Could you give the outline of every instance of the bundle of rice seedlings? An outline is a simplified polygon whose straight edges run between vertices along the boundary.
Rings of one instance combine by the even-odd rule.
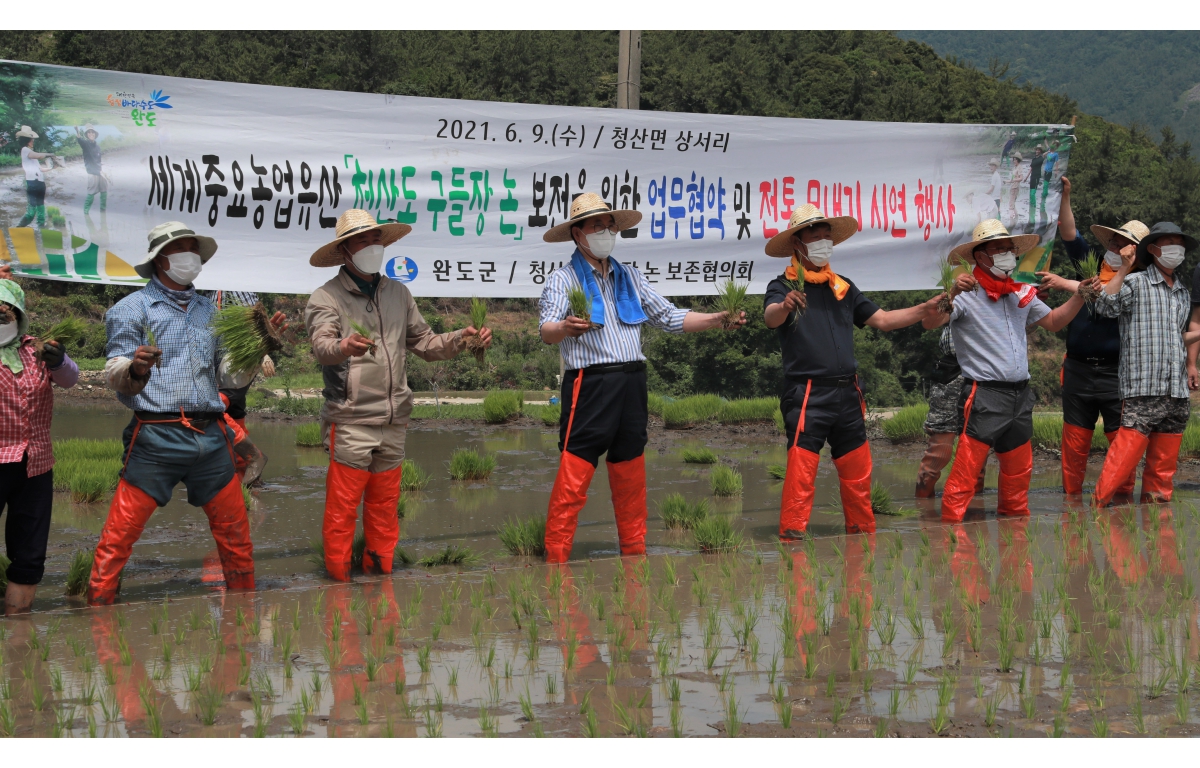
[[[417,560],[416,564],[425,567],[448,566],[454,566],[458,565],[467,566],[477,563],[480,558],[468,547],[461,547],[450,543],[442,550],[436,553]]]
[[[928,404],[923,403],[902,408],[890,418],[882,422],[881,427],[886,437],[894,443],[902,443],[920,440],[925,438],[924,424],[929,408]]]
[[[690,530],[709,516],[709,507],[706,500],[701,500],[695,503],[690,503],[679,493],[672,493],[659,502],[659,513],[667,529],[675,529]]]
[[[588,322],[590,328],[596,327],[591,321],[591,301],[587,294],[582,288],[576,287],[570,287],[567,292],[567,298],[570,315]]]
[[[722,323],[722,329],[730,330],[738,327],[741,314],[745,308],[749,284],[739,284],[731,279],[725,281],[718,291],[714,304],[714,312],[727,314]]]
[[[786,465],[776,464],[767,465],[767,471],[770,477],[776,480],[784,480],[786,477],[786,473],[787,469]]]
[[[82,596],[86,591],[92,568],[94,556],[94,550],[76,550],[73,555],[68,571],[65,593],[68,596]]]
[[[877,482],[871,485],[870,495],[873,514],[888,515],[892,513],[893,505],[891,494],[883,484]]]
[[[707,518],[693,527],[692,532],[696,546],[704,553],[714,553],[738,551],[743,547],[744,541],[743,535],[734,529],[730,517],[723,515],[715,515]]]
[[[77,503],[88,504],[95,503],[116,487],[119,477],[115,472],[106,472],[104,468],[92,467],[87,468],[75,474],[70,483],[71,500]]]
[[[162,351],[157,346],[155,334],[148,323],[141,326],[145,337],[145,346],[156,349],[154,367],[161,368]]]
[[[713,450],[705,447],[699,448],[684,448],[681,452],[682,460],[686,463],[705,464],[703,465],[715,464],[719,458]]]
[[[259,301],[252,306],[229,306],[217,312],[210,325],[223,346],[230,373],[236,375],[258,368],[265,356],[283,349],[283,340],[272,324],[265,308]]]
[[[806,294],[806,284],[804,280],[799,278],[794,280],[785,277],[781,280],[789,290],[798,292],[802,294]],[[806,315],[806,307],[801,305],[789,318],[788,323],[794,323],[796,318]]]
[[[478,298],[471,298],[470,315],[471,326],[481,332],[485,326],[487,315],[487,302]],[[479,333],[467,339],[467,349],[471,351],[480,365],[484,364],[486,356],[486,348]]]
[[[953,290],[956,278],[962,272],[970,273],[970,266],[966,259],[960,255],[953,260],[947,260],[940,265],[939,277],[937,285],[944,293],[938,303],[938,312],[945,314],[951,313],[953,306],[950,295]]]
[[[76,345],[86,334],[88,329],[85,323],[75,317],[68,317],[55,324],[39,336],[40,341],[55,341],[61,344],[64,350],[69,349],[72,345]],[[40,361],[42,351],[40,344],[36,352]]]
[[[321,424],[317,423],[300,424],[296,429],[295,434],[295,444],[298,446],[313,447],[319,447],[323,445]]]
[[[452,479],[460,481],[487,480],[496,465],[496,459],[490,455],[482,455],[473,449],[458,449],[452,455],[450,462],[450,474]]]
[[[1086,281],[1095,277],[1099,274],[1100,266],[1100,260],[1098,254],[1090,253],[1087,257],[1079,262],[1077,267],[1079,276],[1081,281]],[[1100,294],[1098,290],[1089,285],[1085,285],[1081,284],[1078,292],[1081,299],[1090,304],[1098,298]]]
[[[355,333],[367,340],[369,344],[369,353],[374,357],[376,353],[377,344],[372,331],[356,321],[350,320],[351,329]]]
[[[561,404],[554,404],[545,407],[540,410],[539,416],[544,426],[551,427],[556,427],[560,425],[561,411]]]
[[[715,416],[718,422],[725,425],[763,422],[767,423],[771,422],[779,406],[779,398],[765,397],[763,398],[743,398],[722,403]]]
[[[737,496],[742,494],[743,485],[741,473],[725,465],[715,465],[711,473],[710,478],[711,489],[714,496]]]
[[[248,486],[244,485],[241,487],[244,505],[247,510],[251,509],[254,504],[254,499],[251,490]]]
[[[504,423],[519,416],[522,411],[524,403],[524,392],[517,392],[506,390],[489,392],[485,397],[483,404],[484,419],[488,423],[495,424]]]
[[[402,492],[413,492],[423,490],[431,479],[431,475],[424,470],[421,466],[414,461],[409,459],[404,459],[402,463],[401,480],[400,487]]]
[[[364,533],[360,527],[356,532],[352,542],[351,571],[361,571],[366,545]],[[308,558],[310,562],[319,567],[324,568],[325,564],[325,552],[323,539],[315,539],[310,542],[310,553]]]
[[[546,524],[545,516],[534,516],[522,520],[514,519],[504,522],[498,533],[501,542],[511,555],[525,557],[542,557],[545,553],[545,545],[544,541]]]

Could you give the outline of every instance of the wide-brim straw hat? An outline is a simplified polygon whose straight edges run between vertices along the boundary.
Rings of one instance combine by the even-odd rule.
[[[375,229],[380,230],[382,235],[381,245],[385,247],[399,240],[412,231],[411,226],[396,222],[380,223],[367,211],[360,209],[349,209],[339,216],[335,230],[336,238],[315,251],[310,257],[310,265],[316,267],[327,267],[340,266],[345,263],[344,253],[340,247],[342,242],[351,237]]]
[[[17,133],[15,138],[39,138],[39,134],[34,131],[27,125],[22,125],[20,129]]]
[[[1040,241],[1040,236],[1036,234],[1014,235],[1009,233],[1006,227],[997,219],[989,219],[980,223],[974,228],[971,241],[962,244],[953,249],[947,257],[951,261],[960,256],[974,264],[973,250],[979,245],[987,242],[996,240],[1009,239],[1013,242],[1015,255],[1019,257],[1036,247]]]
[[[794,210],[789,219],[788,228],[771,238],[765,246],[765,253],[771,257],[788,258],[794,256],[794,247],[791,239],[794,234],[804,228],[820,224],[830,225],[832,242],[836,245],[846,240],[858,231],[858,222],[853,216],[825,217],[819,208],[811,204],[805,204]]]
[[[543,236],[544,242],[567,242],[573,239],[570,233],[571,228],[590,218],[607,215],[613,216],[617,231],[622,231],[636,226],[643,216],[639,211],[619,209],[615,211],[596,193],[582,193],[572,201],[569,218],[546,232]]]
[[[176,221],[171,221],[155,226],[148,234],[148,252],[141,262],[134,266],[135,271],[142,277],[148,280],[152,278],[155,272],[152,262],[164,247],[171,242],[186,238],[194,238],[197,242],[197,251],[201,258],[202,264],[207,263],[215,253],[218,246],[213,238],[198,234],[184,223]]]
[[[1150,230],[1145,224],[1137,220],[1131,220],[1117,228],[1112,228],[1099,225],[1092,225],[1090,229],[1092,233],[1107,251],[1117,251],[1112,246],[1113,235],[1120,235],[1136,245],[1149,234]]]

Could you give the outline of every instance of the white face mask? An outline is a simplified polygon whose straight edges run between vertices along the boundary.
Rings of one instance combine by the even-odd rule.
[[[600,259],[604,259],[608,257],[615,247],[616,233],[606,229],[598,232],[587,234],[585,237],[588,247],[595,258]]]
[[[993,258],[993,266],[990,268],[994,275],[1001,278],[1006,278],[1014,271],[1017,266],[1017,257],[1012,251],[996,254]]]
[[[818,268],[822,268],[829,262],[833,248],[833,244],[831,239],[822,239],[805,244],[808,252],[807,257],[808,261]]]
[[[1177,267],[1183,262],[1185,255],[1185,248],[1181,245],[1165,245],[1160,247],[1160,254],[1157,258],[1158,262],[1164,267],[1172,270]]]
[[[18,322],[13,322],[4,325],[0,325],[0,347],[6,346],[13,342],[17,337],[19,332]]]
[[[1119,269],[1122,264],[1122,258],[1119,253],[1109,250],[1105,252],[1104,261],[1108,266],[1114,269]]]
[[[352,261],[355,267],[361,272],[369,275],[378,273],[382,265],[385,249],[383,245],[377,244],[365,246],[365,247],[353,254]]]
[[[170,268],[164,271],[174,282],[185,287],[191,285],[202,270],[202,261],[199,254],[192,252],[173,253],[165,257],[169,260]]]

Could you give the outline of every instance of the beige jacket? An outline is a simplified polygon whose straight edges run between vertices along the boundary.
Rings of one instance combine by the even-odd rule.
[[[386,278],[380,280],[374,299],[369,301],[343,267],[335,277],[312,294],[305,310],[305,321],[313,352],[323,371],[325,401],[321,413],[321,420],[338,424],[383,425],[408,423],[413,401],[406,377],[406,349],[428,361],[446,360],[466,349],[461,331],[435,334],[422,317],[410,292],[402,283]],[[360,357],[347,358],[340,352],[340,341],[352,335],[351,319],[371,330],[373,339],[377,344],[373,355],[369,352]]]

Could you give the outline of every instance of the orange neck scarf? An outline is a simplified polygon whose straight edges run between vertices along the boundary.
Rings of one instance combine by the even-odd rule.
[[[785,270],[785,276],[790,280],[796,280],[802,271],[804,282],[816,284],[821,283],[827,283],[838,301],[842,300],[848,292],[849,284],[832,270],[828,264],[824,265],[821,269],[814,271],[804,268],[799,258],[793,254],[791,263]]]
[[[1099,277],[1102,283],[1106,284],[1116,275],[1117,271],[1111,267],[1105,262],[1102,261],[1099,273]]]

